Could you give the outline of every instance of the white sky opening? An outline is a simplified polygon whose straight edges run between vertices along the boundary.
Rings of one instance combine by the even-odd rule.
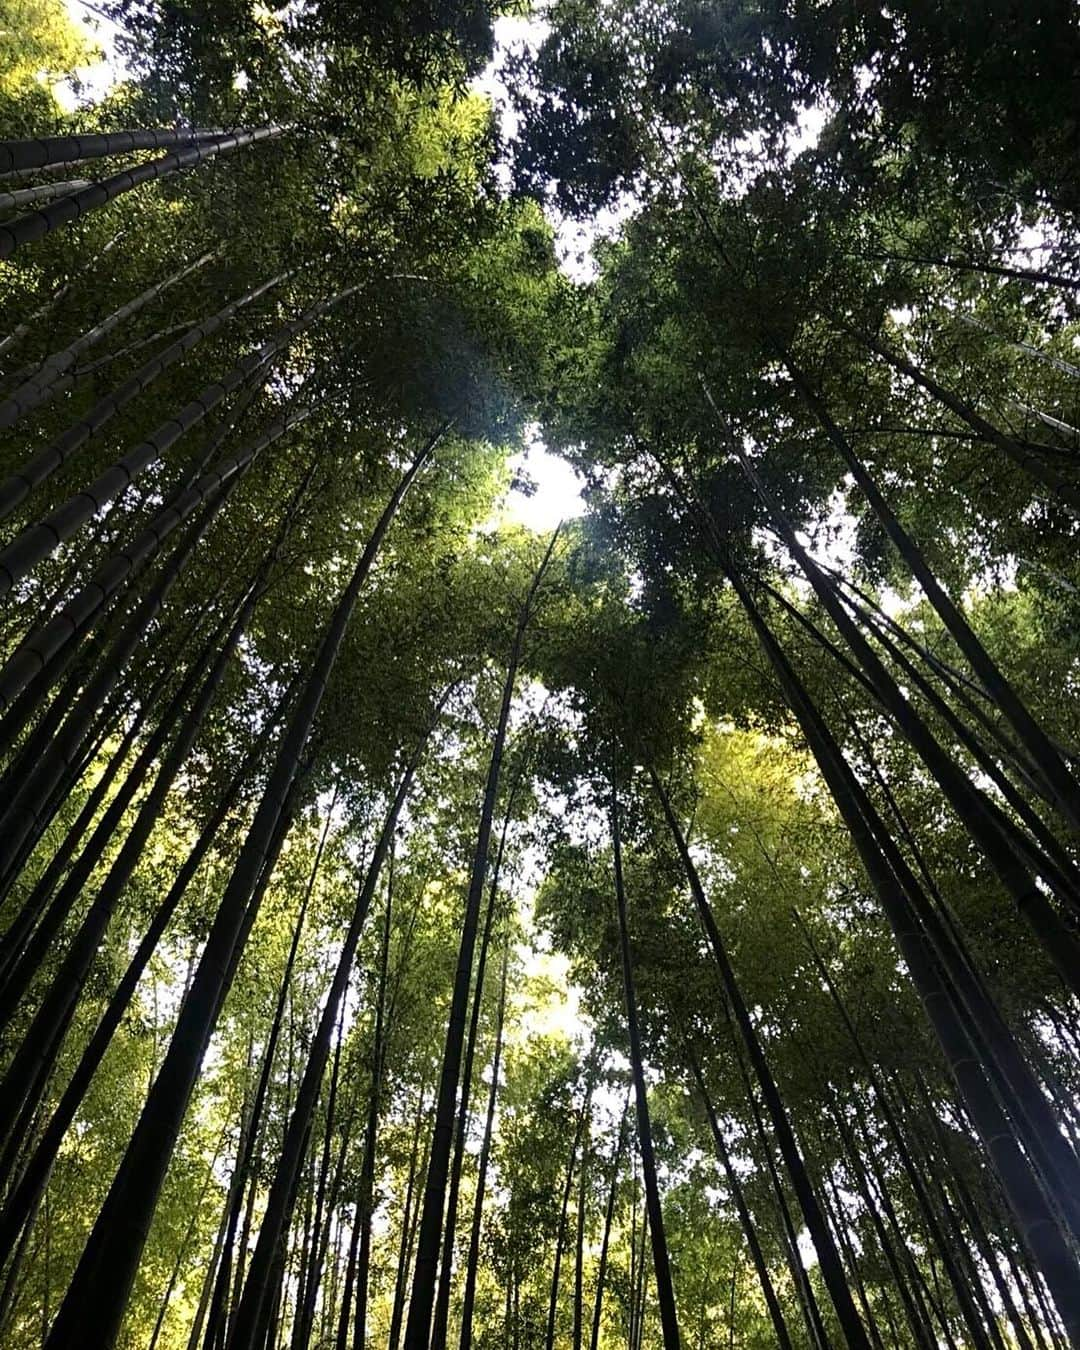
[[[538,534],[550,533],[560,522],[580,517],[587,509],[581,494],[584,482],[580,475],[562,458],[550,452],[539,437],[538,429],[534,428],[528,433],[525,449],[510,457],[509,466],[515,476],[526,477],[536,488],[530,494],[518,487],[511,487],[501,502],[497,515],[498,523],[522,526]]]
[[[57,102],[65,112],[70,113],[81,107],[99,102],[127,75],[127,68],[117,49],[117,41],[121,30],[95,7],[80,0],[64,0],[68,15],[74,25],[100,52],[102,58],[91,64],[77,68],[74,73],[77,85],[67,78],[54,85],[52,92]]]

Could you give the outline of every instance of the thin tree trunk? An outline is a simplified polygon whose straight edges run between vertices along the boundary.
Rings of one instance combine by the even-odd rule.
[[[510,947],[510,937],[508,932],[503,952],[494,1049],[483,1139],[479,1158],[462,1306],[459,1350],[471,1350],[473,1333],[472,1327],[479,1265],[483,1210],[493,1133],[493,1127],[498,1091],[505,1016]]]
[[[617,775],[613,758],[611,777],[611,821],[615,890],[629,1046],[635,1096],[639,1151],[641,1156],[647,1215],[651,1238],[664,1350],[679,1350],[680,1340],[666,1237],[664,1229],[643,1066],[631,953],[623,872]]]
[[[525,634],[535,599],[559,536],[556,529],[523,604],[513,640],[493,744],[470,877],[437,1098],[430,1160],[424,1193],[415,1270],[405,1337],[405,1350],[428,1350],[457,1096],[466,1023],[467,1003],[486,872],[492,824],[516,675]]]
[[[382,1086],[387,1050],[387,1010],[386,1005],[390,942],[393,918],[393,901],[395,853],[392,835],[389,850],[387,887],[372,1045],[371,1085],[369,1094],[363,1158],[355,1224],[359,1235],[356,1272],[356,1311],[353,1350],[367,1350],[367,1318],[373,1210],[379,1121],[382,1105]]]
[[[81,380],[152,346],[158,345],[166,339],[191,330],[195,326],[192,320],[186,319],[181,321],[163,326],[152,333],[133,340],[126,345],[78,366],[72,372],[73,379]]]
[[[759,1152],[764,1161],[780,1222],[782,1247],[799,1303],[810,1345],[816,1350],[831,1350],[831,1344],[809,1274],[803,1261],[797,1234],[786,1195],[774,1159],[752,1083],[737,1037],[737,1030],[731,1023],[730,1011],[724,1008],[733,1040],[734,1055],[749,1108]]]
[[[556,1332],[561,1264],[568,1223],[568,1214],[576,1161],[587,1129],[593,1084],[590,1076],[585,1087],[585,1096],[579,1115],[572,1142],[561,1199],[552,1270],[544,1346],[546,1350],[554,1350]]]
[[[865,255],[870,258],[926,266],[934,266],[959,271],[1030,280],[1070,289],[1080,289],[1080,280],[1040,269],[1020,268],[955,258],[901,255],[884,252]]]
[[[573,1350],[582,1350],[583,1345],[584,1307],[584,1247],[587,1207],[587,1184],[586,1149],[582,1148],[579,1162],[579,1183],[576,1228],[572,1339]]]
[[[645,1258],[646,1244],[649,1233],[649,1219],[647,1210],[643,1214],[640,1235],[640,1247],[637,1264],[637,1277],[638,1281],[634,1296],[635,1312],[633,1345],[631,1350],[641,1350],[644,1334],[644,1327],[647,1299],[649,1267]]]
[[[869,1336],[876,1350],[884,1350],[884,1343],[871,1307],[857,1257],[850,1237],[847,1219],[832,1176],[826,1172],[823,1179],[822,1192],[822,1207],[830,1221],[848,1269],[850,1280],[854,1288]]]
[[[870,351],[881,357],[887,364],[924,390],[968,425],[984,439],[999,448],[1013,464],[1025,471],[1057,501],[1063,504],[1074,513],[1080,509],[1080,485],[1062,476],[1045,463],[1044,454],[1053,447],[1042,447],[1018,440],[1002,432],[986,420],[968,403],[947,389],[927,373],[877,340],[864,333],[858,333],[858,337]]]
[[[335,786],[295,922],[264,1051],[252,1107],[234,1169],[233,1183],[227,1203],[228,1224],[223,1256],[218,1270],[206,1326],[204,1350],[213,1350],[224,1342],[225,1322],[232,1269],[232,1253],[243,1207],[245,1186],[250,1176],[249,1216],[254,1197],[254,1164],[257,1152],[264,1107],[279,1042],[296,959],[308,909],[314,890],[332,821],[332,813],[338,794]],[[248,1224],[245,1220],[240,1250],[246,1250]],[[236,1272],[238,1286],[241,1271],[238,1260]],[[270,874],[264,870],[267,881]]]
[[[733,1166],[713,1104],[707,1091],[700,1067],[692,1051],[687,1046],[688,1062],[705,1110],[717,1155],[722,1168],[743,1229],[777,1340],[777,1345],[783,1350],[792,1350],[791,1340],[753,1219],[747,1206],[743,1190]]]
[[[111,635],[99,655],[97,634],[78,649],[72,644],[50,662],[14,702],[0,721],[0,751],[12,747],[51,687],[75,660],[75,670],[68,672],[60,694],[25,741],[17,761],[5,777],[5,784],[28,811],[39,809],[39,804],[62,779],[67,765],[76,758],[97,713],[120,684],[124,668],[227,500],[228,490],[217,495],[166,561],[159,576],[141,599],[132,594],[131,606],[114,617]],[[172,667],[190,636],[200,627],[201,614],[187,627],[187,635],[165,666]],[[0,873],[10,881],[16,849],[7,850]],[[34,791],[16,792],[25,780],[44,772],[44,776]],[[20,832],[20,842],[34,839],[33,822]],[[224,588],[222,584],[202,608],[209,611]],[[41,770],[38,760],[44,760],[48,769]],[[58,749],[62,751],[58,768]]]
[[[316,1247],[313,1226],[316,1220],[317,1187],[315,1157],[317,1139],[313,1112],[307,1126],[306,1175],[303,1166],[298,1169],[292,1183],[294,1192],[293,1210],[298,1197],[303,1199],[303,1212],[299,1249],[294,1242],[287,1259],[285,1284],[282,1288],[283,1302],[287,1295],[287,1286],[294,1284],[296,1289],[292,1321],[292,1339],[296,1336],[307,1295],[307,1277],[312,1253]],[[290,1343],[285,1336],[286,1317],[275,1318],[271,1315],[266,1321],[260,1345],[271,1339],[281,1348]],[[283,1245],[288,1248],[292,1216],[291,1212],[283,1236]],[[271,1297],[278,1287],[273,1281],[270,1285]],[[254,1255],[250,1271],[255,1265]]]
[[[7,974],[0,1003],[0,1026],[6,1026],[73,909],[131,805],[169,741],[169,733],[185,715],[185,705],[198,688],[213,661],[218,641],[225,636],[225,616],[192,665],[108,806],[27,943],[20,959]],[[53,980],[53,999],[44,998],[36,1014],[33,1035],[24,1036],[26,1051],[38,1063],[48,1054],[55,1027],[79,989],[62,989],[61,971]],[[105,897],[95,913],[93,904],[78,928],[69,951],[78,953],[78,962],[73,958],[72,971],[86,959],[92,959],[100,935],[95,930],[108,920],[116,896],[103,885],[98,894]],[[29,1062],[17,1069],[18,1057],[7,1067],[0,1103],[0,1137],[5,1137],[21,1100],[17,1088],[23,1069],[29,1069]],[[181,721],[181,735],[197,734],[198,726],[191,728]],[[145,830],[147,816],[141,808],[136,818]],[[167,753],[170,760],[177,745],[183,749],[179,736]],[[141,846],[136,835],[127,861]],[[161,774],[168,766],[164,760],[156,780],[165,787]],[[90,936],[80,945],[80,934],[84,928]],[[186,721],[199,709],[192,703]],[[116,875],[119,881],[123,869],[118,867]],[[86,946],[89,958],[80,949]]]
[[[909,1150],[904,1132],[893,1108],[888,1089],[866,1051],[844,1002],[807,926],[798,911],[792,911],[805,938],[816,968],[826,986],[873,1088],[878,1108],[886,1125],[922,1217],[929,1243],[940,1253],[962,1317],[977,1350],[988,1350],[977,1311],[972,1303],[967,1284],[955,1264],[950,1243],[941,1229],[921,1173]],[[944,1334],[949,1339],[950,1333],[942,1312],[939,1316]]]
[[[1050,1343],[1046,1336],[1052,1337],[1054,1345],[1061,1343],[1055,1326],[1042,1299],[1037,1278],[1032,1271],[1023,1248],[1015,1242],[1015,1236],[1007,1217],[991,1198],[991,1207],[994,1217],[996,1230],[1002,1237],[1002,1245],[1014,1287],[1020,1291],[1029,1328],[1037,1340],[1040,1350],[1049,1350]]]
[[[106,763],[99,779],[89,793],[79,814],[50,859],[49,863],[3,936],[0,946],[0,990],[4,988],[8,974],[20,958],[49,899],[79,843],[96,817],[122,767],[126,764],[152,705],[151,695],[156,696],[165,682],[164,677],[139,706],[121,741]]]
[[[963,1180],[958,1169],[954,1168],[952,1183],[960,1209],[984,1263],[989,1271],[1007,1320],[1012,1329],[1012,1336],[1020,1350],[1035,1350],[1023,1318],[1018,1311],[1007,1282],[1003,1277],[993,1245],[980,1216],[975,1201]]]
[[[201,141],[170,152],[160,158],[117,173],[67,197],[57,200],[34,212],[0,225],[0,258],[9,257],[20,247],[38,240],[55,229],[78,220],[91,210],[105,205],[129,190],[199,164],[220,154],[228,154],[259,141],[280,136],[284,128],[269,126]],[[0,146],[0,165],[4,162]]]
[[[329,1270],[329,1285],[322,1304],[319,1339],[321,1345],[328,1346],[332,1338],[333,1314],[338,1305],[338,1287],[340,1276],[341,1259],[343,1240],[343,1227],[339,1213],[334,1214],[334,1247]]]
[[[73,180],[58,180],[27,188],[0,191],[0,211],[15,210],[41,202],[49,201],[58,196],[87,188],[91,185],[88,180],[77,179]]]
[[[198,1350],[218,1268],[223,1256],[229,1213],[229,1204],[226,1200],[216,1233],[210,1260],[201,1287],[199,1300],[186,1345],[186,1350]]]
[[[857,658],[904,737],[915,750],[1037,936],[1059,973],[1073,991],[1080,994],[1080,946],[1053,910],[1028,868],[1019,860],[985,804],[985,796],[963,774],[904,695],[798,539],[795,532],[735,439],[727,438],[748,479],[766,507],[784,543],[805,574],[819,600]],[[1080,1168],[1076,1168],[1077,1185],[1080,1189]]]
[[[833,420],[818,394],[812,389],[802,372],[787,358],[784,362],[795,386],[856,481],[888,535],[979,680],[1014,729],[1054,792],[1060,809],[1075,831],[1080,832],[1080,786],[1021,698],[997,666],[958,607],[941,586],[920,549],[902,525],[871,476]]]
[[[121,891],[136,864],[169,789],[194,740],[225,675],[229,660],[267,587],[272,567],[277,563],[312,475],[309,469],[284,514],[275,539],[249,591],[231,630],[210,669],[202,688],[191,707],[124,844],[86,919],[55,984],[65,987],[69,1001],[75,1000],[82,980],[74,974],[77,950],[84,974],[89,958],[87,947],[95,948]],[[204,661],[195,664],[136,766],[147,767],[164,743],[164,737],[204,668]],[[118,824],[125,796],[130,800],[140,775],[133,771],[107,816]],[[46,1015],[47,998],[34,1023],[34,1039],[41,1054],[49,1043],[49,1037],[38,1024]],[[21,966],[10,977],[19,993],[25,984],[32,954],[29,950]],[[58,920],[65,914],[64,894],[72,891],[71,879],[54,903]],[[89,858],[80,859],[83,871],[95,861],[94,851],[88,845]],[[43,952],[39,929],[30,945]],[[9,1007],[14,993],[5,987],[4,1008]],[[211,641],[204,660],[208,664],[215,642]],[[103,844],[111,833],[111,828],[104,835]]]
[[[313,1142],[313,1131],[310,1126],[302,1142],[302,1162],[295,1175],[287,1206],[291,1218],[295,1215],[297,1203],[303,1197],[305,1203],[298,1236],[295,1223],[291,1221],[274,1255],[268,1278],[266,1295],[267,1311],[259,1344],[260,1350],[265,1346],[284,1350],[286,1328],[294,1316],[302,1294],[302,1277],[310,1235],[313,1190],[311,1146]],[[296,1304],[290,1309],[290,1289],[297,1287]]]
[[[454,1269],[454,1251],[456,1238],[458,1201],[470,1115],[472,1076],[481,1014],[488,953],[498,891],[499,877],[506,834],[505,826],[493,869],[487,908],[480,943],[469,1024],[466,1039],[455,1137],[448,1189],[442,1259],[434,1311],[430,1350],[445,1350],[447,1343],[450,1300]]]
[[[25,1278],[24,1263],[37,1211],[35,1208],[24,1228],[21,1236],[8,1263],[8,1267],[0,1297],[0,1334],[5,1334],[17,1308]]]
[[[265,574],[251,586],[249,595],[189,709],[118,854],[78,930],[4,1078],[4,1107],[0,1114],[0,1136],[8,1129],[9,1110],[26,1098],[26,1087],[31,1077],[56,1054],[95,957],[123,891],[137,865],[174,782],[193,747],[223,681],[232,656],[251,619],[265,584]],[[282,538],[270,553],[266,572],[277,557]]]
[[[422,1083],[417,1097],[417,1110],[413,1128],[408,1177],[405,1196],[388,1345],[388,1350],[398,1350],[403,1320],[408,1277],[417,1225],[416,1218],[419,1208],[414,1212],[412,1203],[419,1179],[427,1173],[429,1136],[424,1158],[417,1167],[421,1126],[424,1115],[426,1084]],[[338,1350],[345,1350],[344,1341],[339,1337]]]
[[[865,754],[938,905],[940,917],[926,903],[914,879],[907,888],[943,968],[949,971],[955,986],[957,1012],[966,1020],[966,1034],[982,1055],[984,1064],[995,1080],[1002,1100],[1009,1103],[1023,1143],[1041,1170],[1050,1200],[1076,1165],[1075,1154],[1060,1133],[1060,1125],[1027,1058],[1018,1045],[988,989],[977,973],[976,965],[956,921],[936,886],[895,800],[883,778],[870,748],[863,746]],[[1080,1220],[1069,1192],[1065,1215],[1074,1232],[1080,1231]],[[899,876],[909,875],[899,853],[892,869]],[[888,856],[893,845],[883,845]]]
[[[832,1117],[845,1150],[858,1193],[869,1217],[879,1246],[904,1309],[914,1344],[926,1350],[936,1350],[937,1341],[926,1319],[925,1308],[919,1306],[897,1253],[894,1248],[872,1191],[859,1147],[835,1099],[831,1104]],[[887,1191],[883,1186],[880,1191],[881,1208],[896,1217]],[[869,1152],[871,1146],[869,1139],[864,1139],[864,1147]]]
[[[357,1212],[352,1223],[346,1265],[343,1291],[338,1312],[338,1320],[334,1342],[335,1350],[348,1350],[349,1336],[353,1306],[353,1293],[355,1285],[360,1229]],[[330,1339],[324,1330],[323,1340]]]
[[[47,1330],[51,1307],[51,1217],[48,1193],[45,1194],[43,1208],[44,1230],[44,1257],[43,1266],[44,1286],[42,1300],[42,1337],[43,1341]]]
[[[65,347],[46,356],[42,362],[19,372],[15,378],[24,377],[14,391],[0,403],[0,430],[9,427],[31,410],[50,401],[70,385],[70,380],[62,382],[63,378],[76,364],[80,356],[145,308],[166,291],[212,261],[217,255],[212,251],[206,253],[119,307]],[[6,517],[8,510],[4,496],[0,490],[0,518]]]
[[[936,1174],[930,1181],[937,1195],[945,1226],[950,1230],[958,1261],[965,1271],[973,1299],[980,1310],[982,1322],[989,1342],[994,1350],[1008,1350],[998,1324],[997,1316],[986,1295],[979,1272],[969,1253],[969,1243],[945,1187]]]
[[[203,482],[191,481],[201,496],[196,500],[183,498],[185,490],[175,492],[159,515],[162,542],[179,523],[174,503],[185,518],[194,506],[207,503],[192,529],[166,563],[156,585],[163,588],[160,599],[154,594],[154,582],[148,584],[149,594],[140,599],[136,582],[161,545],[145,535],[131,543],[132,552],[139,546],[133,566],[120,554],[99,570],[100,592],[94,587],[60,609],[59,600],[48,608],[36,630],[23,640],[23,652],[7,674],[23,687],[4,714],[0,735],[8,743],[25,727],[35,711],[73,663],[77,669],[66,678],[64,689],[78,691],[86,670],[92,671],[91,680],[100,679],[100,663],[92,659],[100,644],[95,631],[106,616],[109,601],[123,582],[125,592],[109,627],[121,636],[145,614],[138,606],[150,604],[154,613],[202,539],[207,535],[251,464],[251,457],[224,461]],[[19,768],[35,764],[38,755],[52,754],[56,744],[65,744],[66,729],[58,731],[70,699],[57,694],[20,752]],[[168,655],[169,641],[160,638],[153,654],[166,669],[173,667],[186,644],[186,635],[177,641]],[[229,588],[225,576],[202,608],[210,613],[218,598]],[[211,444],[228,433],[228,421],[211,437]],[[188,635],[199,629],[199,611],[187,628]],[[29,663],[33,673],[26,679],[27,670],[18,671],[20,662]],[[125,705],[122,691],[115,699],[117,706]],[[248,552],[247,547],[236,563],[239,568]],[[17,770],[10,769],[6,778],[12,778]],[[162,625],[167,635],[172,625]]]
[[[936,973],[926,939],[909,910],[908,898],[918,887],[895,849],[884,855],[887,832],[802,685],[757,610],[745,586],[733,572],[732,581],[785,692],[878,895],[962,1095],[996,1167],[1025,1238],[1031,1242],[1067,1326],[1080,1344],[1080,1299],[1075,1262],[1040,1193],[1038,1183],[1016,1145],[1013,1133],[991,1090],[965,1032]],[[897,877],[904,875],[903,889]]]
[[[0,672],[0,708],[5,708],[44,669],[49,661],[68,643],[80,639],[93,624],[115,594],[131,576],[159,551],[172,532],[200,507],[215,501],[225,487],[247,472],[262,451],[303,422],[316,410],[313,406],[291,408],[271,422],[234,455],[220,462],[155,516],[122,550],[113,554],[92,575],[85,586],[47,623],[30,635],[11,653]]]
[[[216,1149],[210,1164],[202,1187],[177,1250],[170,1277],[160,1303],[159,1312],[146,1350],[156,1350],[157,1345],[169,1306],[201,1214],[213,1176],[214,1170],[224,1145],[225,1133],[224,1128],[219,1137]]]
[[[145,968],[237,797],[241,787],[263,752],[263,745],[256,739],[181,868],[129,964],[58,1103],[16,1187],[11,1192],[0,1215],[0,1251],[6,1250],[19,1228],[28,1217],[46,1183],[63,1140],[131,1000]],[[262,731],[266,735],[277,721],[277,713]]]
[[[751,1019],[695,866],[666,792],[654,770],[650,769],[650,775],[684,868],[697,909],[720,973],[723,986],[764,1099],[781,1151],[821,1266],[823,1276],[846,1339],[853,1350],[871,1350],[852,1298],[839,1255],[813,1190],[786,1111]]]
[[[230,1340],[230,1350],[256,1350],[267,1330],[269,1310],[267,1300],[271,1267],[290,1220],[289,1196],[294,1192],[301,1162],[303,1141],[310,1132],[312,1116],[321,1084],[333,1030],[351,974],[356,948],[397,824],[434,723],[420,739],[401,778],[358,895],[357,902],[311,1048],[272,1183],[256,1245],[247,1274]],[[435,710],[438,718],[446,695]]]
[[[233,1194],[238,1187],[237,1166],[243,1153],[246,1135],[250,1123],[252,1102],[251,1077],[254,1049],[254,1029],[249,1029],[244,1075],[244,1090],[240,1113],[237,1146],[232,1173],[216,1232],[210,1260],[201,1283],[199,1300],[195,1316],[189,1331],[186,1350],[198,1350],[216,1279],[224,1254]]]
[[[84,162],[91,159],[127,153],[139,150],[159,149],[217,139],[227,134],[220,129],[175,129],[163,128],[124,130],[102,134],[77,134],[64,136],[0,140],[0,177],[33,170]]]
[[[63,723],[11,797],[0,823],[0,873],[6,886],[11,884],[13,862],[18,858],[25,842],[40,836],[43,807],[77,755],[90,730],[96,713],[118,683],[126,666],[212,522],[219,497],[172,556],[159,579],[132,613],[79,691]]]
[[[281,810],[297,771],[357,599],[400,503],[445,428],[429,440],[395,489],[330,620],[278,750],[270,778],[214,920],[198,968],[162,1066],[49,1335],[47,1350],[76,1350],[90,1340],[105,1350],[113,1346],[171,1154],[212,1032],[228,990],[233,953],[242,951],[256,911],[249,903]]]
[[[617,1139],[611,1166],[611,1179],[606,1206],[597,1273],[597,1285],[593,1312],[590,1342],[590,1350],[599,1350],[602,1313],[611,1233],[617,1195],[619,1177],[627,1130],[627,1120],[630,1099],[629,1094],[619,1124]]]
[[[354,1090],[338,1149],[337,1159],[329,1187],[326,1205],[327,1221],[323,1226],[312,1274],[309,1278],[308,1293],[309,1310],[305,1315],[305,1323],[300,1343],[302,1350],[306,1350],[314,1331],[314,1321],[317,1295],[322,1292],[319,1341],[330,1341],[334,1310],[337,1306],[339,1270],[343,1232],[343,1227],[339,1210],[343,1180],[352,1142],[352,1132],[358,1101]],[[331,1242],[331,1229],[333,1229],[333,1249],[329,1269],[329,1283],[323,1291],[322,1284]]]
[[[729,1309],[729,1350],[734,1350],[735,1342],[735,1305],[737,1282],[737,1278],[739,1267],[737,1262],[733,1264],[730,1286]]]
[[[308,308],[295,320],[281,328],[255,350],[232,366],[219,380],[207,386],[178,413],[157,427],[150,435],[85,488],[35,524],[29,525],[0,554],[0,596],[6,595],[27,574],[117,496],[128,489],[145,469],[160,459],[181,436],[204,419],[219,403],[286,350],[294,337],[358,288],[354,287]]]
[[[196,346],[217,331],[244,307],[258,299],[283,281],[289,274],[280,273],[226,305],[209,318],[188,328],[184,336],[149,360],[120,385],[95,403],[83,417],[43,450],[38,452],[0,485],[0,519],[5,519],[25,498],[29,492],[46,480],[109,422],[113,415],[147,389],[159,375],[179,361]],[[214,255],[206,255],[205,261]]]
[[[65,281],[24,320],[19,322],[9,333],[0,340],[0,356],[16,345],[33,330],[40,321],[46,318],[67,295],[71,289],[72,281]]]
[[[1052,888],[1061,901],[1075,910],[1080,910],[1080,877],[1074,864],[1048,827],[1016,788],[996,761],[923,675],[887,636],[862,606],[845,595],[845,603],[921,692],[996,786],[1038,842],[1029,837],[988,797],[984,802],[985,809],[1013,845],[1017,852]]]
[[[977,319],[973,315],[960,312],[956,317],[962,324],[991,338],[1007,347],[1012,351],[1029,356],[1072,378],[1080,378],[1080,367],[1020,339],[1012,339],[1005,337]]]
[[[627,1350],[633,1350],[636,1338],[637,1292],[638,1285],[637,1272],[638,1267],[637,1258],[638,1189],[637,1178],[637,1153],[632,1155],[632,1200],[631,1207],[629,1279],[628,1288]]]
[[[338,1001],[333,1061],[327,1101],[311,1240],[308,1258],[303,1268],[303,1297],[298,1297],[291,1342],[292,1350],[304,1350],[311,1338],[326,1249],[323,1239],[324,1225],[328,1229],[333,1202],[331,1168],[334,1129],[339,1123],[337,1118],[345,997]]]

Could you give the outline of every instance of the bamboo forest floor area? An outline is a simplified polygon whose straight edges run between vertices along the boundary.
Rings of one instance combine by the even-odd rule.
[[[1073,0],[94,0],[0,0],[0,1350],[1076,1350],[1080,1334],[1080,12]]]

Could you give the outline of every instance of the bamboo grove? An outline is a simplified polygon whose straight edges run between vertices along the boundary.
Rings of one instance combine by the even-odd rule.
[[[13,1350],[678,1350],[1048,1350],[1080,1345],[1080,247],[1077,12],[1065,2],[872,5],[730,0],[242,4],[242,0],[106,0],[82,22],[59,0],[0,0],[0,1344]],[[545,521],[554,455],[584,486]],[[109,80],[85,82],[103,66],[96,31],[115,43]]]

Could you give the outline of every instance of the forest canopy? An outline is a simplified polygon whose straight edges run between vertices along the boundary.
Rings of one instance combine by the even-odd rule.
[[[819,0],[371,0],[0,0],[0,1346],[8,1350],[1056,1350],[1080,1343],[1080,14],[1068,1],[858,4]]]

